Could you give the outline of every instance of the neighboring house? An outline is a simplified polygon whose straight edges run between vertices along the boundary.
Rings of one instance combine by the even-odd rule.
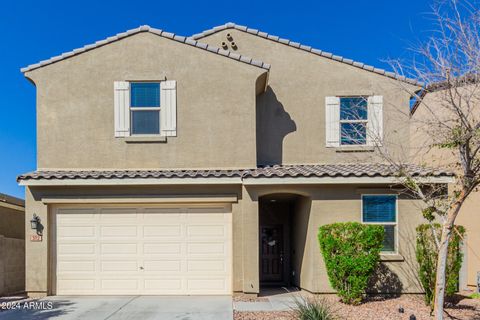
[[[432,148],[431,146],[434,142],[427,137],[431,136],[428,132],[431,119],[434,113],[436,118],[433,122],[440,120],[452,119],[447,116],[449,109],[442,107],[443,103],[448,100],[445,96],[448,92],[441,85],[437,85],[424,92],[422,99],[419,99],[412,109],[411,142],[412,160],[419,164],[445,168],[455,171],[459,169],[456,164],[459,162],[457,154],[451,150],[447,149]],[[477,191],[472,193],[464,204],[456,220],[456,224],[464,226],[466,230],[465,246],[463,251],[464,255],[464,267],[461,273],[461,290],[468,286],[472,289],[477,287],[477,275],[480,271],[480,213],[478,209],[480,205],[480,192]],[[473,92],[479,90],[476,83],[474,86],[467,86],[462,89]],[[457,92],[465,96],[471,96],[463,92],[461,87]],[[458,116],[453,116],[454,119]]]
[[[25,205],[24,201],[15,197],[0,193],[0,296],[14,293],[23,292],[25,287]]]
[[[394,171],[375,150],[373,136],[366,132],[375,132],[384,150],[398,152],[409,144],[409,95],[398,89],[399,81],[414,88],[415,82],[369,66],[241,26],[228,24],[189,38],[144,26],[24,68],[22,72],[37,88],[38,171],[18,176],[19,184],[26,186],[27,219],[37,214],[43,227],[43,241],[27,242],[27,290],[30,296],[80,294],[230,294],[234,292],[258,293],[262,286],[297,286],[316,293],[332,292],[317,240],[318,227],[331,222],[354,221],[384,225],[386,232],[382,273],[370,290],[386,292],[421,292],[415,270],[415,227],[423,221],[419,209],[420,202],[397,192]],[[434,172],[411,165],[407,167],[413,175],[432,183],[447,183],[453,179],[448,173]],[[353,109],[359,111],[357,117],[348,116]]]

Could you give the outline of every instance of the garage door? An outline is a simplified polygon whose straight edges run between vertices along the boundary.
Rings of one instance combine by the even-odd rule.
[[[232,272],[231,254],[232,238],[231,212],[226,207],[212,206],[201,207],[182,206],[170,207],[151,207],[119,208],[113,207],[91,208],[56,208],[56,294],[61,295],[103,294],[107,295],[123,294],[127,295],[148,294],[168,295],[193,294],[231,294]]]

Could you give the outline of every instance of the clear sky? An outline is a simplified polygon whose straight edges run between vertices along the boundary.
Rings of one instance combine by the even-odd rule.
[[[291,1],[276,0],[272,1],[140,1],[103,1],[99,0],[63,1],[17,1],[0,1],[0,28],[2,37],[0,44],[0,192],[24,198],[24,190],[16,184],[16,175],[36,169],[35,87],[20,72],[20,68],[144,24],[178,34],[187,36],[230,21],[244,25],[375,66],[388,69],[385,58],[409,58],[409,48],[433,29],[429,15],[431,0],[411,0],[391,1],[383,0]]]

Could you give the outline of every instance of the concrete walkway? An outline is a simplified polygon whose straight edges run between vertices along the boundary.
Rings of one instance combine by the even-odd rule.
[[[250,302],[236,301],[233,302],[233,309],[237,311],[288,311],[296,306],[296,301],[301,301],[305,295],[303,292],[295,291],[297,292],[281,292],[273,294],[267,294],[260,298],[267,301],[254,301]]]
[[[139,319],[186,320],[211,320],[224,319],[233,320],[232,300],[231,296],[77,296],[73,297],[65,296],[54,296],[47,298],[25,302],[19,303],[19,308],[6,311],[0,311],[0,320],[46,319],[78,320],[82,319],[89,320]]]

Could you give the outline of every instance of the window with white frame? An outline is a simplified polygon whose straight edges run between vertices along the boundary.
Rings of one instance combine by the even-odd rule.
[[[131,135],[151,135],[160,134],[160,112],[161,108],[160,99],[160,82],[132,82],[130,85],[130,103]]]
[[[325,109],[326,147],[372,146],[381,146],[383,138],[383,96],[360,96],[327,96],[325,99]]]
[[[340,145],[365,145],[367,141],[368,105],[366,97],[358,96],[360,97],[340,97]]]
[[[384,226],[385,234],[383,244],[382,252],[389,253],[393,253],[397,251],[397,234],[398,230],[397,219],[397,195],[362,195],[362,222],[366,224],[375,224]]]

